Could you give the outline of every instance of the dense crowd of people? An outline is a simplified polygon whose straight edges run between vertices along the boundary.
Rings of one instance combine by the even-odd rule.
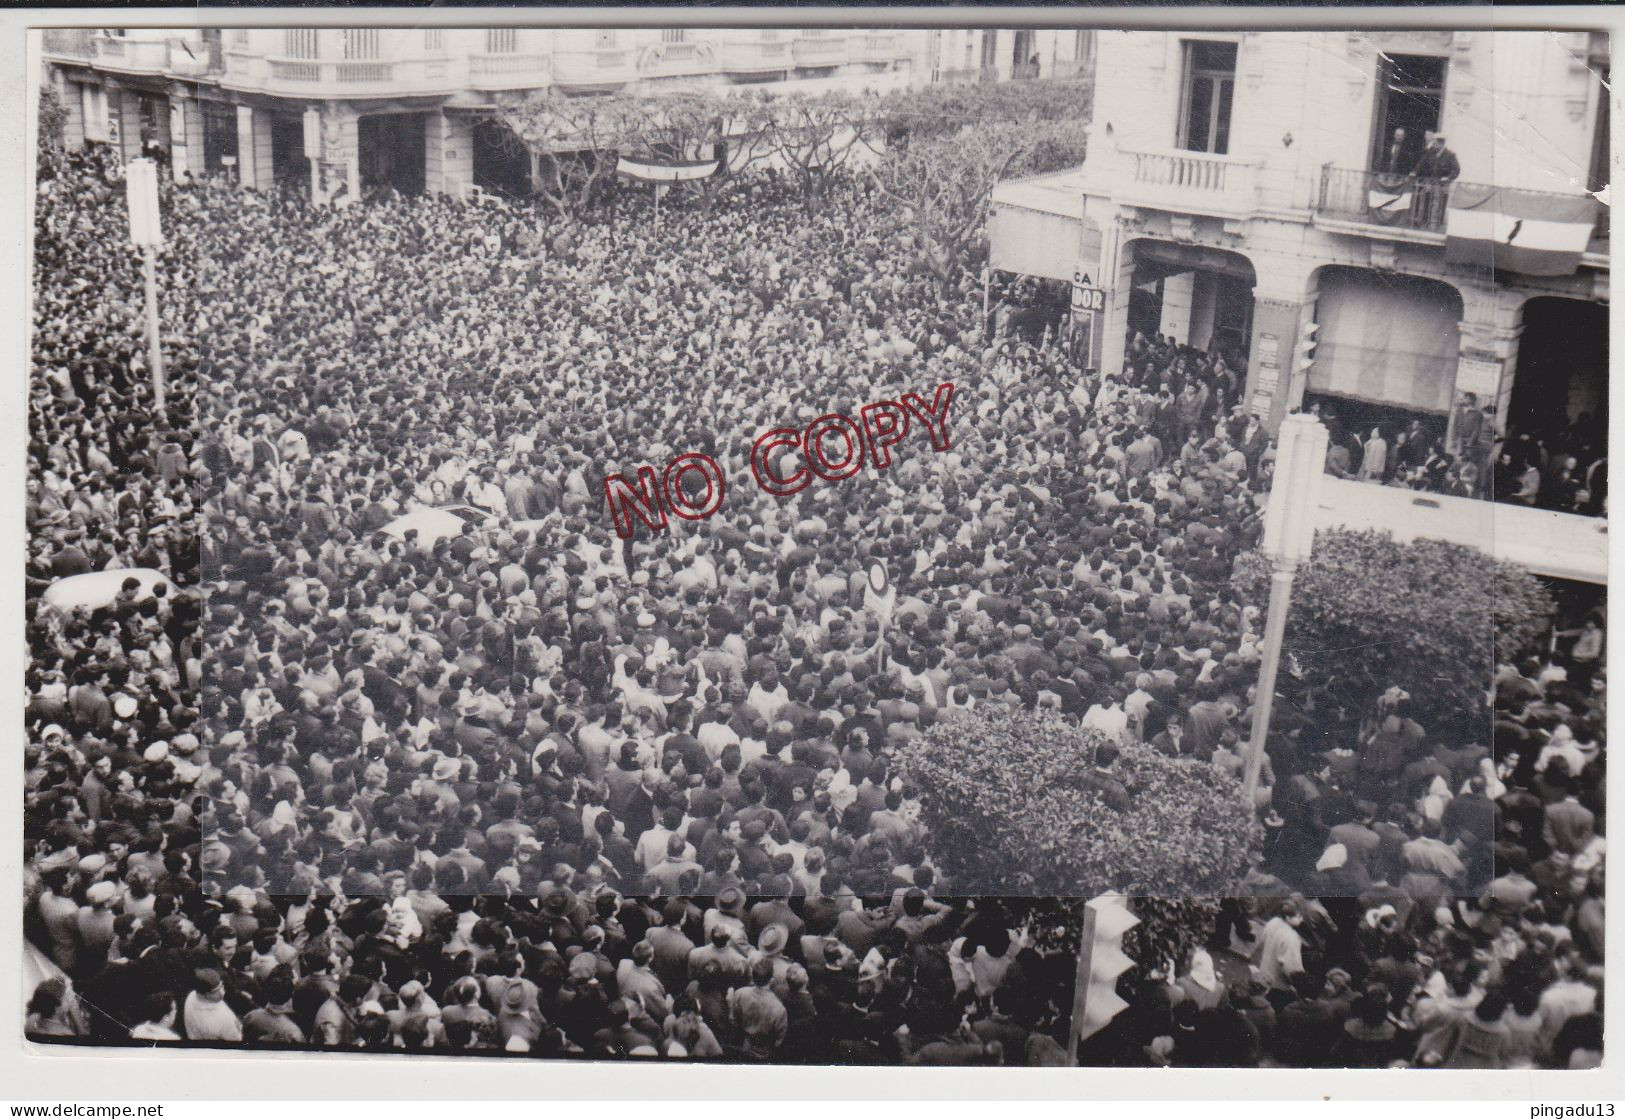
[[[859,180],[838,180],[816,208],[767,173],[712,208],[667,200],[657,222],[634,208],[539,235],[538,211],[517,202],[390,197],[333,210],[212,180],[165,190],[164,306],[174,351],[170,414],[153,414],[140,355],[136,274],[110,236],[123,201],[115,170],[95,153],[73,157],[40,188],[29,517],[28,927],[43,974],[27,1012],[33,1037],[744,1060],[1064,1064],[1077,936],[1065,899],[967,897],[946,868],[967,854],[936,850],[901,759],[931,724],[978,705],[1053,706],[1085,725],[1235,772],[1249,724],[1261,618],[1230,586],[1233,559],[1256,544],[1274,455],[1267,429],[1239,404],[1245,369],[1163,338],[1132,338],[1120,377],[1082,369],[1057,347],[983,337],[979,282],[941,274]],[[1165,966],[1143,960],[1131,1009],[1085,1045],[1084,1060],[1160,1064],[1583,1063],[1601,1026],[1601,642],[1589,664],[1506,666],[1493,728],[1423,728],[1401,692],[1346,726],[1308,715],[1273,749],[1258,807],[1267,836],[1245,898],[1223,901],[1207,947]],[[747,483],[749,445],[762,430],[953,382],[946,452],[914,433],[890,469],[778,499]],[[716,516],[619,541],[602,503],[601,478],[697,449],[715,458],[731,485]],[[168,578],[65,613],[40,595],[64,576],[135,566]],[[880,562],[896,593],[883,611],[864,594],[865,571]],[[465,510],[450,534],[411,514],[438,506]]]
[[[1495,500],[1553,511],[1605,516],[1607,491],[1606,425],[1587,412],[1562,426],[1534,425],[1522,430],[1518,424],[1497,425],[1493,402],[1481,403],[1474,393],[1466,393],[1444,431],[1431,430],[1421,419],[1363,424],[1343,420],[1336,405],[1317,401],[1312,408],[1329,429],[1326,471],[1338,477],[1452,496]]]

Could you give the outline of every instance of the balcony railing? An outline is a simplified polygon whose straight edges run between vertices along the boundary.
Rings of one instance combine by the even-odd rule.
[[[411,93],[452,92],[462,79],[445,57],[384,60],[335,60],[268,57],[237,51],[228,53],[223,84],[230,88],[306,96],[356,97]]]
[[[1404,239],[1437,243],[1445,232],[1450,192],[1454,183],[1422,182],[1410,176],[1398,177],[1354,169],[1325,167],[1322,172],[1316,216],[1373,227],[1373,233]],[[1608,207],[1603,206],[1586,253],[1606,256],[1609,250]],[[1508,199],[1520,194],[1528,201],[1538,203],[1540,197],[1567,197],[1548,192],[1500,188],[1500,194]]]
[[[635,80],[637,76],[636,54],[632,48],[611,47],[579,51],[558,52],[553,60],[556,84],[583,87],[614,87]]]
[[[469,85],[479,89],[505,89],[545,86],[552,77],[552,57],[546,54],[474,54],[469,57]]]
[[[986,82],[996,82],[998,78],[997,68],[992,66],[954,69],[939,69],[936,73],[935,82],[946,84],[976,84]]]
[[[641,52],[637,66],[640,76],[653,78],[715,73],[719,68],[719,55],[715,44],[708,40],[653,43]]]
[[[906,56],[902,35],[897,33],[867,33],[857,37],[856,46],[856,55],[858,60],[871,63],[889,63]]]
[[[1181,212],[1226,216],[1250,214],[1257,206],[1257,164],[1221,155],[1173,150],[1122,153],[1129,159],[1129,180],[1120,190],[1125,202]]]
[[[1323,168],[1317,212],[1327,217],[1366,224],[1436,233],[1444,232],[1449,184],[1434,182],[1419,182],[1413,177],[1383,175],[1361,170],[1328,167]]]
[[[772,40],[727,41],[722,44],[722,70],[728,73],[762,73],[788,70],[792,65],[791,40]]]
[[[796,66],[804,68],[823,68],[844,65],[849,61],[851,50],[850,40],[843,36],[821,37],[799,38],[792,43],[792,56]]]
[[[169,69],[170,53],[170,44],[163,40],[137,40],[114,36],[96,36],[95,41],[97,63],[109,68],[133,72],[162,73]]]

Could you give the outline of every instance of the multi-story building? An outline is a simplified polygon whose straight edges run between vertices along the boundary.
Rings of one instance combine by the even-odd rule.
[[[1085,73],[1093,55],[1097,32],[1085,29],[943,29],[930,31],[929,64],[933,81],[967,82],[1076,77]]]
[[[1607,407],[1609,100],[1607,37],[1583,32],[1100,32],[1096,52],[1089,157],[1080,169],[997,188],[992,233],[994,268],[1070,281],[1088,290],[1076,314],[1098,366],[1117,371],[1133,332],[1167,335],[1198,348],[1220,347],[1246,363],[1245,403],[1273,427],[1288,410],[1320,403],[1348,426],[1420,424],[1448,444],[1462,409],[1492,405],[1497,431],[1553,430],[1589,417],[1601,426]],[[1453,160],[1423,154],[1427,134],[1439,134]]]
[[[1411,32],[1101,32],[1094,72],[1094,111],[1089,161],[1077,171],[1001,186],[996,195],[994,264],[1012,271],[1069,279],[1081,271],[1102,294],[1094,356],[1105,369],[1118,368],[1131,330],[1164,334],[1205,349],[1215,341],[1247,356],[1247,402],[1272,421],[1315,398],[1342,398],[1346,414],[1412,415],[1443,426],[1463,390],[1496,402],[1499,418],[1539,409],[1597,413],[1605,401],[1608,280],[1608,61],[1606,37],[1585,32]],[[1449,182],[1412,176],[1428,133],[1441,133],[1460,170]]]
[[[129,157],[152,145],[167,153],[175,173],[232,169],[244,184],[265,189],[284,177],[310,178],[307,147],[319,150],[320,190],[344,184],[353,198],[367,185],[458,193],[470,186],[513,182],[514,146],[493,135],[492,109],[499,100],[536,89],[570,95],[746,87],[781,92],[892,90],[934,80],[934,31],[887,29],[811,29],[245,28],[186,32],[58,30],[43,32],[44,60],[68,114],[68,142],[114,142]],[[1067,40],[1067,51],[1045,38],[1041,58],[1065,58],[1075,72],[1073,33],[1040,32]],[[976,32],[980,37],[1015,36],[1026,51],[1034,33]],[[1009,49],[993,79],[1027,75],[1010,67]]]

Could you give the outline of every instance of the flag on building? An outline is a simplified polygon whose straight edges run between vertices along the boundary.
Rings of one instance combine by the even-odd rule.
[[[1396,224],[1410,219],[1413,202],[1411,180],[1404,178],[1387,185],[1380,179],[1375,180],[1372,188],[1368,190],[1368,210],[1371,217],[1381,224]]]
[[[1573,275],[1594,231],[1600,207],[1592,195],[1571,195],[1456,183],[1451,190],[1446,225],[1445,259],[1453,263],[1474,265],[1533,276]]]

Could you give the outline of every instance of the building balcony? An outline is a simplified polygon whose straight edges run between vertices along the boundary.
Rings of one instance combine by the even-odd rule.
[[[849,39],[843,36],[821,36],[810,38],[796,38],[792,44],[792,57],[797,68],[831,68],[847,64],[851,58],[851,45]]]
[[[1446,235],[1446,222],[1451,190],[1458,185],[1481,191],[1474,184],[1424,183],[1410,177],[1397,177],[1360,170],[1327,166],[1322,169],[1319,197],[1314,212],[1314,225],[1332,232],[1417,244],[1443,245]],[[1607,268],[1609,252],[1608,207],[1603,206],[1582,259],[1583,264]],[[1538,213],[1542,199],[1569,200],[1573,195],[1501,187],[1500,194],[1519,197],[1529,209]]]
[[[937,70],[934,81],[943,84],[977,84],[985,82],[996,82],[998,78],[997,67],[988,66]]]
[[[649,45],[640,52],[637,63],[639,77],[654,79],[684,77],[718,73],[720,66],[720,57],[716,44],[709,40],[678,42],[663,42]]]
[[[456,91],[460,76],[454,73],[452,63],[444,57],[386,60],[332,60],[258,56],[243,52],[229,52],[222,85],[230,89],[298,97],[351,98],[444,94]]]
[[[909,56],[905,48],[903,34],[895,32],[868,32],[854,37],[852,48],[852,61],[876,64],[889,64]]]
[[[617,89],[635,80],[638,76],[636,51],[627,46],[558,52],[554,58],[554,81],[557,86],[586,91]]]
[[[546,86],[552,78],[552,56],[547,54],[472,54],[468,58],[468,83],[471,88],[482,90],[528,89]]]
[[[101,69],[125,73],[162,75],[170,69],[170,43],[164,40],[138,40],[99,34],[94,40],[96,65]]]
[[[46,28],[42,34],[42,50],[45,55],[56,58],[87,61],[96,56],[96,33],[91,28]]]
[[[722,71],[728,74],[756,74],[788,71],[793,64],[790,40],[758,40],[730,41],[722,43]]]
[[[1108,161],[1108,166],[1115,164],[1110,183],[1100,184],[1095,189],[1111,194],[1119,203],[1177,213],[1232,218],[1251,217],[1258,205],[1257,163],[1223,155],[1169,149],[1150,151],[1120,151],[1120,161]]]

